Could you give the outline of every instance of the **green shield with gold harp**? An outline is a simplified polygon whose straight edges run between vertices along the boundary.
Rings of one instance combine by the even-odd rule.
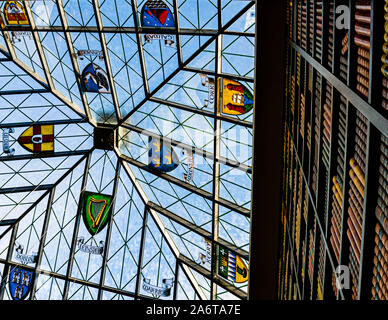
[[[109,219],[111,210],[110,210],[112,198],[110,195],[99,194],[85,191],[81,196],[82,213],[85,225],[90,234],[93,236],[102,230],[106,225]]]

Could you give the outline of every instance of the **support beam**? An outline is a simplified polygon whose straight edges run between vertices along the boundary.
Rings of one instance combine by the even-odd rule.
[[[230,79],[238,81],[242,81],[252,83],[254,83],[254,78],[242,76],[239,75],[222,72],[222,68],[216,72],[209,70],[191,67],[186,66],[181,69],[184,71],[193,72],[208,75],[214,77],[219,77],[227,79]]]
[[[66,272],[65,277],[66,282],[65,283],[62,294],[62,300],[68,300],[68,295],[70,287],[69,281],[72,273],[74,261],[74,257],[75,253],[78,234],[81,218],[82,213],[81,212],[80,206],[79,206],[76,214],[74,226],[73,231],[73,235],[71,241],[70,250],[68,259],[69,263],[68,263]],[[93,154],[89,153],[86,158],[84,170],[84,173],[82,177],[81,188],[81,192],[86,189],[87,181],[89,176],[88,174],[92,155]]]
[[[232,285],[228,282],[216,276],[213,279],[215,285],[217,285],[221,287],[230,292],[239,298],[243,300],[247,300],[247,294],[243,291]],[[202,275],[206,278],[210,280],[212,279],[212,276],[210,271],[196,263],[192,261],[192,260],[181,254],[179,257],[179,261],[184,265],[186,265]]]
[[[30,271],[34,271],[38,274],[45,275],[55,279],[66,281],[66,283],[72,283],[91,288],[97,289],[99,288],[99,284],[95,282],[92,282],[73,277],[67,277],[62,274],[50,271],[43,270],[39,268],[34,269],[34,267],[26,265],[22,265],[18,263],[10,262],[10,259],[5,260],[0,257],[0,263],[4,264],[8,267],[20,267]],[[105,286],[101,287],[105,291],[124,296],[134,298],[134,294],[128,291],[116,288]],[[149,298],[151,297],[144,296],[140,296],[146,300],[153,300]],[[1,292],[1,286],[0,288],[0,294]],[[1,294],[0,297],[1,299]]]
[[[145,96],[149,96],[149,85],[147,72],[145,64],[145,59],[143,47],[142,45],[143,41],[141,38],[141,35],[139,31],[140,30],[140,26],[138,24],[138,18],[137,20],[138,14],[137,1],[135,0],[131,0],[132,7],[132,11],[135,28],[135,32],[137,43],[139,59],[141,70],[142,75],[144,92]]]
[[[15,219],[4,219],[0,221],[0,226],[7,226],[15,224],[18,221]]]
[[[43,93],[47,93],[50,91],[46,89],[31,89],[29,90],[14,90],[0,91],[0,96],[11,95],[19,95],[28,94]],[[11,60],[6,60],[9,61]]]
[[[49,223],[51,215],[52,206],[54,201],[56,188],[54,187],[53,187],[48,198],[47,206],[41,233],[40,239],[35,268],[35,271],[40,268],[43,257],[45,243],[46,241],[46,237],[48,230]],[[34,299],[37,286],[37,277],[35,280],[31,291],[30,300]],[[36,277],[40,276],[37,272]]]
[[[180,29],[179,9],[178,0],[173,0],[173,11],[175,23],[175,33],[176,41],[177,55],[179,68],[183,63],[183,59],[181,43],[181,37],[179,31],[181,28]]]
[[[147,206],[144,207],[143,218],[142,227],[140,245],[138,261],[138,266],[136,278],[135,295],[137,297],[138,297],[140,290],[140,285],[142,280],[141,273],[143,265],[144,249],[147,225],[148,211]],[[177,284],[177,281],[174,282]],[[176,284],[175,287],[177,286]]]
[[[166,209],[151,201],[149,201],[148,206],[167,218],[177,223],[191,231],[207,239],[211,239],[211,232],[207,231],[201,227],[196,225],[189,221]],[[219,237],[217,241],[214,242],[218,245],[221,245],[226,247],[244,259],[249,260],[249,253],[246,251],[223,239]]]
[[[97,300],[103,300],[103,289],[105,281],[107,271],[107,267],[109,254],[110,245],[113,223],[110,218],[107,224],[107,229],[105,241],[105,249],[103,253],[102,269],[101,271],[99,288]],[[118,186],[119,186],[121,166],[118,158],[116,164],[116,169],[113,188],[112,195],[112,199],[111,208],[108,209],[115,213],[115,207],[116,203]]]
[[[196,30],[184,28],[180,28],[180,30],[174,31],[180,35],[187,36],[213,36],[217,35],[221,33],[224,35],[238,36],[251,37],[251,38],[256,37],[254,33],[234,31],[224,30],[220,31],[215,29],[198,29]],[[104,33],[113,33],[136,34],[137,32],[140,34],[146,34],[150,33],[157,34],[171,34],[171,30],[161,29],[163,28],[122,27],[105,27],[100,30]],[[38,26],[34,29],[39,32],[55,32],[59,33],[67,31],[77,33],[98,33],[99,28],[95,26],[70,26],[66,28],[62,26]],[[9,31],[32,31],[32,28],[28,26],[5,26],[3,30],[8,32]]]
[[[29,1],[23,1],[27,16],[29,22],[32,30],[32,34],[40,62],[44,72],[47,81],[48,87],[50,91],[54,90],[55,88],[51,74],[42,45],[42,43],[38,32],[35,30],[36,26],[34,18],[31,9]]]
[[[8,123],[10,122],[4,123],[0,123],[0,129],[8,128],[27,127],[31,126],[32,125],[65,125],[74,124],[89,123],[84,119],[65,119],[61,120],[56,120],[38,121],[34,122],[32,121],[28,122],[24,122]]]
[[[217,276],[217,262],[218,258],[217,255],[218,249],[215,242],[219,240],[219,232],[220,226],[219,211],[220,191],[220,163],[216,160],[220,157],[221,137],[221,122],[217,117],[220,113],[221,108],[220,83],[223,80],[217,76],[222,70],[222,59],[223,39],[223,35],[217,35],[215,43],[215,68],[216,74],[214,75],[215,85],[214,122],[213,120],[214,134],[213,148],[215,156],[213,163],[213,176],[212,193],[213,197],[212,202],[212,227],[211,243],[212,247],[211,264],[213,266],[211,269],[211,283],[210,294],[212,300],[217,300],[218,295],[217,284],[215,280]],[[217,0],[218,15],[217,13],[218,30],[222,28],[222,0]]]

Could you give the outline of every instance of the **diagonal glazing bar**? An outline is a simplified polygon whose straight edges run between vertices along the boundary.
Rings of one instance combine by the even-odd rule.
[[[166,241],[169,247],[177,260],[180,254],[180,253],[178,248],[169,233],[166,229],[157,212],[153,209],[149,209],[149,212],[155,223],[158,228]],[[143,202],[147,207],[149,200],[143,189],[133,173],[128,163],[124,161],[120,158],[121,163],[128,176],[135,187]],[[185,272],[190,283],[193,287],[196,292],[202,300],[208,300],[202,289],[198,283],[197,280],[187,266],[182,266]],[[115,150],[118,156],[119,154],[117,147]]]
[[[217,35],[221,33],[224,35],[239,36],[250,37],[254,38],[256,34],[252,33],[235,31],[224,30],[220,31],[215,29],[197,29],[181,28],[175,32],[182,36],[213,36]],[[159,29],[151,28],[144,28],[140,27],[136,28],[132,27],[109,27],[105,26],[100,30],[104,33],[119,33],[136,34],[137,32],[140,34],[147,34],[151,32],[154,34],[171,34],[171,31],[160,28]],[[63,26],[36,26],[36,31],[41,32],[66,32],[66,31],[79,33],[80,32],[94,33],[98,32],[98,28],[94,26],[68,26],[68,28],[64,28]],[[4,29],[6,31],[30,31],[33,29],[28,26],[5,26]]]
[[[30,211],[34,209],[36,205],[42,201],[51,191],[53,187],[54,188],[68,176],[68,175],[72,173],[75,168],[81,163],[83,162],[85,158],[89,156],[89,150],[87,153],[76,162],[53,184],[51,189],[50,189],[45,192],[30,206],[15,220],[15,224],[19,223]],[[1,239],[12,229],[13,225],[12,225],[0,234],[0,239]]]
[[[222,115],[220,114],[213,114],[215,113],[207,110],[199,109],[179,103],[158,98],[154,97],[150,97],[148,101],[152,102],[172,107],[182,110],[192,112],[196,114],[197,114],[215,119],[219,119],[226,122],[231,123],[245,127],[250,128],[254,127],[252,122],[245,121],[234,117]]]
[[[0,123],[0,129],[7,128],[28,127],[32,125],[60,125],[75,124],[88,123],[86,119],[66,119],[62,120],[57,120],[37,121],[33,122],[33,121],[26,122],[8,123]]]
[[[54,184],[44,184],[46,185],[41,185],[35,186],[37,185],[29,186],[25,186],[6,188],[0,188],[0,194],[6,194],[24,192],[38,191],[47,190],[51,190],[54,186]]]
[[[45,76],[46,77],[49,90],[54,90],[55,88],[49,67],[46,59],[42,45],[41,40],[38,33],[35,29],[36,27],[35,20],[34,20],[29,1],[23,1],[26,9],[27,18],[30,23],[32,31],[32,34],[34,41],[39,57]]]
[[[37,154],[33,154],[15,155],[11,157],[7,156],[4,156],[0,157],[0,162],[7,162],[20,160],[24,160],[50,158],[64,157],[71,156],[75,156],[88,154],[90,152],[90,148],[85,150],[79,150],[69,151],[57,152],[47,153]]]
[[[59,100],[63,103],[70,108],[82,118],[87,118],[85,113],[78,105],[71,101],[60,92],[57,89],[49,88],[47,81],[40,76],[29,67],[23,63],[20,59],[18,59],[16,55],[12,44],[7,33],[3,32],[6,43],[8,50],[1,45],[0,46],[0,52],[12,58],[12,62],[23,71],[29,75],[33,79],[51,93]]]
[[[168,210],[151,201],[148,204],[148,206],[164,216],[181,225],[193,232],[207,239],[211,239],[211,233],[187,220]],[[215,243],[226,247],[232,251],[236,253],[241,257],[247,260],[249,259],[249,254],[248,252],[221,238],[218,239]]]
[[[214,72],[210,70],[203,69],[191,67],[183,67],[182,70],[192,72],[201,73],[207,75],[209,75],[215,77],[221,77],[226,79],[230,79],[239,81],[243,81],[247,82],[252,83],[254,82],[254,78],[237,75],[228,73],[225,73],[220,70],[218,72]]]

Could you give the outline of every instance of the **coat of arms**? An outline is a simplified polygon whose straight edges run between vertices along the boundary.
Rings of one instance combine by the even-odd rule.
[[[4,13],[5,19],[8,25],[28,25],[30,24],[24,8],[18,1],[7,1],[7,2],[4,7]]]
[[[159,299],[161,297],[166,297],[170,296],[171,292],[171,288],[173,287],[174,283],[174,278],[168,279],[162,279],[162,286],[160,287],[151,284],[151,280],[146,278],[143,278],[143,290],[144,290],[149,293],[155,298]]]

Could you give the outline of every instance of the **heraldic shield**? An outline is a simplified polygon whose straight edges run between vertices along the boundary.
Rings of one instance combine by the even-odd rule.
[[[81,210],[84,222],[87,229],[92,236],[100,232],[106,225],[109,220],[111,212],[111,206],[112,198],[110,195],[106,195],[88,192],[84,191],[81,196]]]
[[[166,4],[162,1],[147,1],[144,5],[141,12],[141,22],[143,27],[174,27],[174,20],[173,15],[171,11]]]
[[[22,268],[16,267],[11,269],[11,271],[9,274],[9,289],[11,296],[13,300],[23,300],[27,297],[31,290],[34,278],[34,274],[32,271],[28,271]]]

